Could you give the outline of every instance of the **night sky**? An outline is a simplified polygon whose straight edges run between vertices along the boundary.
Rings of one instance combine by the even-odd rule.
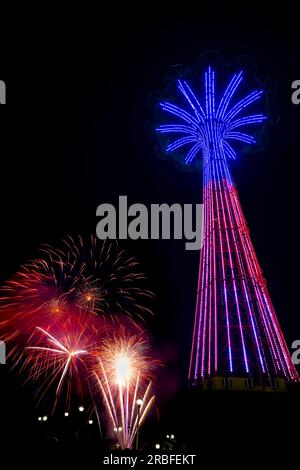
[[[241,202],[261,266],[289,347],[294,339],[300,339],[298,222],[299,210],[299,178],[298,174],[300,107],[291,103],[291,82],[300,78],[300,55],[299,36],[296,19],[280,20],[264,17],[194,15],[189,17],[149,15],[139,21],[128,15],[100,16],[97,22],[28,27],[21,28],[17,40],[5,51],[0,64],[0,76],[7,84],[7,107],[1,107],[1,214],[0,277],[2,283],[13,274],[21,263],[35,256],[40,245],[45,242],[55,243],[67,234],[95,233],[97,205],[105,202],[117,204],[119,195],[128,195],[128,203],[202,203],[201,173],[185,173],[176,168],[172,161],[158,159],[155,153],[155,143],[146,135],[145,126],[152,118],[147,102],[151,93],[164,88],[163,76],[174,63],[192,66],[200,55],[207,50],[218,50],[230,61],[240,55],[251,55],[257,60],[259,76],[272,76],[279,86],[275,101],[280,111],[280,122],[269,130],[267,143],[262,151],[244,156],[231,166]],[[184,382],[187,370],[195,304],[198,252],[184,250],[184,241],[153,241],[142,240],[121,243],[140,262],[156,295],[155,307],[156,319],[150,324],[156,346],[165,355],[174,379]],[[0,386],[5,400],[1,400],[0,419],[10,430],[12,422],[22,416],[28,418],[34,405],[20,386],[21,381],[10,378],[0,365]]]

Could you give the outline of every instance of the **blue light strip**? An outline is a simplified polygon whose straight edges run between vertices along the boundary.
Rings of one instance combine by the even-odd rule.
[[[212,67],[209,67],[205,77],[206,101],[207,105],[206,114],[206,118],[210,120],[214,118],[215,116],[215,100],[214,79],[214,73],[211,68]]]
[[[210,115],[209,110],[209,103],[208,84],[208,72],[206,72],[205,75],[205,105],[206,115],[206,119],[208,119]]]
[[[195,141],[197,139],[194,137],[186,137],[177,140],[171,144],[166,148],[166,152],[171,152],[187,144]]]
[[[231,122],[231,123],[226,126],[227,131],[240,127],[247,125],[257,124],[262,122],[267,119],[267,117],[261,114],[257,114],[259,115],[253,115],[247,116]]]
[[[215,73],[216,72],[212,71],[211,78],[211,91],[212,109],[212,116],[214,119],[216,114],[215,107]]]
[[[181,133],[197,135],[197,131],[193,128],[188,126],[180,125],[162,125],[155,130],[161,133]]]
[[[201,105],[192,91],[188,85],[185,81],[183,82],[180,80],[178,80],[178,87],[184,96],[188,101],[200,122],[204,123],[205,114],[203,110]]]
[[[188,153],[185,158],[185,163],[187,164],[192,162],[196,155],[200,150],[202,148],[202,144],[201,143],[193,146],[192,148]]]
[[[170,113],[175,115],[180,118],[181,118],[190,124],[192,124],[196,129],[199,125],[198,121],[192,116],[184,110],[170,103],[166,102],[167,103],[162,103],[159,105],[163,108],[162,109]]]
[[[261,90],[259,91],[255,91],[250,94],[239,102],[226,114],[225,113],[224,121],[226,122],[230,122],[234,116],[235,116],[240,112],[257,100],[262,96],[263,91]]]
[[[234,150],[230,145],[228,142],[225,141],[223,142],[225,153],[226,156],[232,159],[236,159],[237,156],[235,151]]]
[[[225,113],[231,99],[237,88],[241,82],[243,78],[242,76],[242,72],[239,72],[239,74],[234,75],[221,99],[217,112],[217,116],[221,121],[223,118]]]
[[[256,142],[256,140],[250,135],[244,133],[236,132],[227,132],[225,135],[226,138],[230,139],[239,140],[246,143],[251,144],[255,144]]]

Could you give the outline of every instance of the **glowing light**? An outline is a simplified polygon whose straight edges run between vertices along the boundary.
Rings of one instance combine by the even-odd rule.
[[[48,419],[48,418],[45,414],[45,417],[44,415],[42,419],[45,423]]]
[[[143,404],[143,399],[139,398],[139,400],[138,398],[136,402],[137,406],[141,407]]]
[[[69,412],[65,412],[64,415],[66,417],[70,416],[69,415]]]
[[[79,406],[79,409],[78,407],[79,412],[83,412],[84,411],[84,407],[83,406]]]
[[[131,367],[130,358],[122,354],[116,358],[116,362],[115,366],[116,370],[116,383],[120,385],[125,385],[126,382],[130,379],[131,371]]]
[[[93,420],[90,419],[88,422],[88,424],[92,425],[93,424]]]
[[[155,444],[155,448],[158,449],[160,449],[161,445],[160,447],[160,444],[156,443],[158,444]]]
[[[38,417],[38,421],[42,421],[42,417]]]

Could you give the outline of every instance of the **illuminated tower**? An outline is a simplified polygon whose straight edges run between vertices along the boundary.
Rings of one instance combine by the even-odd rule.
[[[255,90],[243,98],[237,98],[243,78],[243,72],[234,74],[222,95],[217,91],[215,71],[210,66],[204,74],[205,83],[203,99],[198,98],[185,80],[178,80],[177,85],[184,103],[182,107],[169,102],[159,103],[162,110],[172,115],[173,119],[172,123],[159,126],[156,131],[172,138],[172,142],[167,146],[166,151],[171,152],[187,148],[184,161],[186,165],[191,164],[201,153],[203,165],[203,219],[204,227],[203,245],[200,251],[200,260],[196,306],[189,374],[189,378],[192,383],[198,383],[212,376],[267,378],[283,377],[288,381],[295,381],[299,378],[293,364],[272,304],[250,237],[249,232],[232,178],[228,163],[228,159],[236,159],[236,152],[231,143],[235,141],[248,144],[255,144],[254,136],[248,134],[247,129],[261,123],[266,119],[265,115],[248,112],[256,101],[262,97],[263,90]]]

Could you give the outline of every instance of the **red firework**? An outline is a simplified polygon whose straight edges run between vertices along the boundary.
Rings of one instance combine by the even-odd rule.
[[[146,304],[153,296],[149,290],[143,288],[146,277],[139,271],[137,261],[133,258],[129,258],[124,251],[119,249],[117,243],[101,242],[94,237],[87,241],[80,237],[73,239],[69,237],[62,242],[60,247],[56,248],[45,246],[41,251],[43,256],[22,266],[13,279],[8,281],[2,289],[2,295],[0,305],[0,331],[4,339],[10,346],[9,357],[17,355],[19,346],[23,343],[25,338],[32,333],[37,325],[46,330],[56,324],[57,320],[68,314],[69,310],[75,307],[88,315],[110,319],[117,319],[119,315],[126,315],[134,322],[146,313],[151,311]]]
[[[72,395],[81,399],[90,392],[88,379],[89,371],[95,360],[99,342],[103,336],[108,334],[109,326],[100,319],[94,319],[74,308],[46,329],[37,325],[30,336],[22,354],[19,359],[21,363],[21,370],[27,374],[27,381],[37,382],[36,395],[40,402],[46,395],[54,398],[53,409],[57,406],[58,399],[63,399],[69,407]]]
[[[60,248],[44,247],[40,258],[22,266],[16,276],[3,287],[0,308],[0,331],[9,348],[8,356],[14,359],[14,365],[21,365],[21,370],[27,373],[27,380],[37,383],[36,395],[39,400],[45,399],[53,401],[53,411],[63,397],[68,407],[72,396],[81,397],[88,393],[92,406],[96,407],[95,390],[101,393],[104,405],[113,426],[118,429],[118,441],[121,447],[132,447],[134,437],[153,403],[154,397],[151,393],[151,377],[155,362],[150,357],[147,339],[136,321],[150,311],[145,302],[153,297],[151,291],[143,289],[145,277],[138,269],[138,264],[134,258],[128,258],[125,252],[119,249],[116,243],[100,243],[93,237],[86,243],[80,236],[75,240],[70,237],[63,241]],[[127,328],[121,326],[125,318],[129,319]],[[91,385],[96,379],[97,388],[93,390]],[[120,434],[119,421],[123,423],[123,430]],[[137,409],[136,402],[139,397],[141,403]],[[133,326],[138,333],[131,333]]]

